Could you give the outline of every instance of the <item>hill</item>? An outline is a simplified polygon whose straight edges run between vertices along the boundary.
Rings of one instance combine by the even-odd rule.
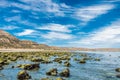
[[[0,48],[25,48],[38,49],[44,49],[49,48],[49,46],[44,44],[39,44],[35,42],[27,40],[20,40],[13,36],[7,32],[2,30],[0,30]]]

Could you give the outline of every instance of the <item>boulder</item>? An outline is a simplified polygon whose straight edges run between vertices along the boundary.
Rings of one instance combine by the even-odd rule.
[[[80,55],[80,56],[85,57],[87,57],[87,54],[83,53],[81,54]]]
[[[0,70],[3,70],[4,69],[3,66],[0,66]]]
[[[120,68],[116,68],[115,70],[116,72],[120,72]]]
[[[18,80],[26,80],[31,79],[31,76],[24,70],[22,71],[20,71],[17,76]]]
[[[43,64],[47,64],[52,63],[52,61],[46,60],[40,62]]]
[[[5,61],[2,59],[0,59],[0,64],[3,65],[4,65]]]
[[[39,64],[26,64],[22,65],[18,65],[19,68],[23,68],[25,70],[35,70],[40,68]]]
[[[46,71],[46,75],[55,76],[57,76],[57,72],[58,74],[57,69],[58,68],[54,68],[52,69],[47,72]]]
[[[83,59],[82,59],[78,62],[83,64],[87,62]]]
[[[79,59],[75,58],[74,57],[74,61],[79,61]]]
[[[100,58],[95,58],[94,60],[96,61],[100,61]]]
[[[71,66],[70,62],[66,61],[65,63],[64,61],[64,66],[69,67]]]
[[[120,78],[120,74],[117,74],[116,77],[119,78]]]
[[[37,58],[32,58],[31,61],[34,62],[39,62],[43,61],[43,59]]]
[[[64,69],[61,73],[60,71],[60,76],[65,77],[69,77],[70,75],[70,70],[67,68],[68,69]]]

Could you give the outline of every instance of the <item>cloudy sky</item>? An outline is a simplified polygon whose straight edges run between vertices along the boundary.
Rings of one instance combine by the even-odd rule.
[[[47,44],[53,46],[57,46],[76,47],[88,47],[92,48],[105,47],[112,47],[116,48],[120,47],[120,0],[0,0],[0,29],[7,31],[18,38],[22,40],[31,40],[40,43]]]

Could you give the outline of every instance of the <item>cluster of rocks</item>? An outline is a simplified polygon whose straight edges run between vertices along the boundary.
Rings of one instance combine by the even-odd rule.
[[[56,58],[52,61],[57,62],[61,64],[62,62],[63,61],[59,58]]]
[[[74,58],[74,61],[76,61],[80,63],[80,64],[84,64],[88,61],[87,60],[100,61],[102,59],[98,58],[91,58],[93,57],[86,55],[88,54],[80,54],[80,58],[81,56],[80,60],[79,58]]]
[[[95,58],[94,60],[96,61],[100,61],[100,58]]]
[[[32,58],[31,61],[34,62],[39,62],[44,64],[48,64],[53,62],[52,61],[46,60],[39,58]]]
[[[46,71],[46,75],[53,76],[57,76],[58,74],[58,72],[57,68],[54,68],[52,69],[47,72]],[[59,73],[60,76],[63,77],[69,77],[70,75],[70,70],[67,68],[65,69]]]
[[[39,64],[22,64],[24,65],[19,64],[21,65],[16,66],[25,70],[35,70],[40,68]]]
[[[66,60],[69,61],[71,59],[70,56],[62,56],[64,57],[55,58],[53,61],[55,62],[62,63],[62,60]]]
[[[31,61],[34,62],[40,62],[45,61],[43,59],[39,58],[32,58]]]
[[[0,70],[5,69],[3,67],[4,65],[8,65],[9,63],[9,61],[5,59],[0,59]]]
[[[71,65],[70,61],[71,57],[69,54],[68,56],[64,56],[60,57],[54,59],[53,61],[58,63],[60,64],[64,63],[62,64],[66,67],[70,67]]]
[[[28,73],[26,70],[21,70],[23,71],[18,72],[17,77],[18,80],[28,80],[32,78]],[[70,76],[70,70],[67,68],[65,69],[59,73],[60,76],[62,76],[55,79],[58,80],[63,80],[63,78],[60,77],[68,77]],[[47,72],[46,71],[46,75],[51,76],[57,76],[58,74],[58,72],[57,68],[54,68],[52,69]],[[52,80],[48,78],[47,78],[43,78],[40,80]]]

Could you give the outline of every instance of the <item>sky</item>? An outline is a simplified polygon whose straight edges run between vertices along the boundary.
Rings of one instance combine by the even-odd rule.
[[[70,47],[76,47],[97,48],[120,48],[120,0],[0,0],[0,29],[4,30],[22,40],[29,40],[42,44],[46,44],[51,46]]]

